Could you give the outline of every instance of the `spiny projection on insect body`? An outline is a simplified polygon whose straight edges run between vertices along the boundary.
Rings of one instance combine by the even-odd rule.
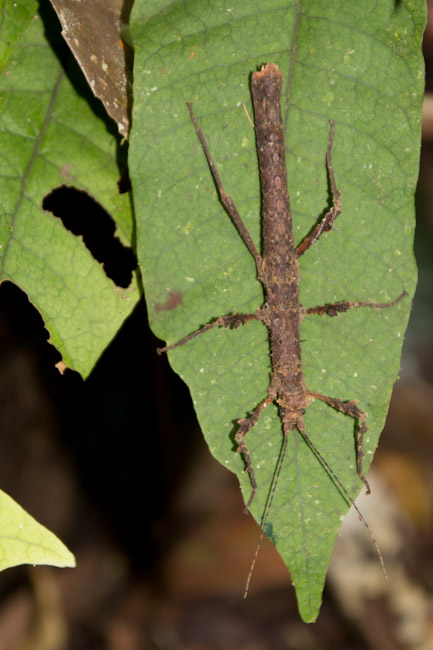
[[[269,334],[271,369],[269,385],[263,400],[251,410],[248,416],[238,420],[238,429],[235,435],[239,452],[243,455],[251,484],[251,495],[246,505],[246,511],[250,508],[258,487],[248,447],[245,438],[255,426],[263,410],[273,402],[277,404],[284,434],[284,441],[270,496],[262,522],[262,532],[265,527],[290,432],[296,428],[350,502],[354,504],[347,490],[307,435],[303,417],[306,410],[313,400],[320,400],[341,413],[349,416],[357,422],[357,472],[369,493],[370,487],[363,473],[363,440],[367,430],[366,413],[359,408],[356,401],[327,396],[309,389],[306,384],[301,359],[300,324],[307,315],[334,316],[355,308],[367,308],[380,309],[393,307],[408,294],[404,291],[394,300],[388,303],[366,302],[348,300],[307,308],[299,304],[299,257],[318,241],[323,233],[331,231],[335,221],[342,212],[341,196],[336,184],[331,155],[334,137],[335,122],[331,121],[326,161],[332,195],[332,205],[327,213],[299,245],[295,247],[288,189],[283,128],[280,101],[283,78],[278,66],[270,62],[252,75],[251,89],[253,101],[262,198],[262,253],[258,251],[231,197],[226,193],[204,137],[196,121],[191,104],[187,104],[193,124],[205,154],[222,203],[255,261],[258,281],[262,284],[265,296],[265,303],[253,313],[221,316],[173,344],[159,349],[161,353],[185,344],[215,327],[231,327],[235,329],[253,320],[259,320],[267,327]]]

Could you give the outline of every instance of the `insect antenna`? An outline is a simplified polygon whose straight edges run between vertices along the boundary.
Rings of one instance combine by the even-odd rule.
[[[341,491],[347,501],[356,511],[360,520],[364,525],[367,530],[378,556],[384,576],[387,580],[388,577],[382,553],[369,525],[365,518],[343,484],[319,450],[309,437],[305,430],[299,432],[307,444]],[[244,600],[247,596],[251,579],[262,543],[265,533],[266,526],[269,516],[278,481],[281,471],[287,447],[289,435],[285,434],[270,494],[265,507],[265,510],[261,525],[261,530],[259,538],[246,582],[244,594]]]
[[[341,491],[347,501],[356,511],[360,520],[364,525],[367,530],[378,556],[384,576],[387,580],[388,577],[382,553],[378,544],[367,521],[350,495],[348,491],[334,471],[315,445],[304,430],[299,432],[303,437],[305,441]]]
[[[259,538],[246,582],[244,594],[244,600],[247,596],[251,579],[265,533],[266,526],[270,512],[278,481],[281,471],[287,447],[288,439],[288,434],[285,434],[277,465],[271,490],[265,506],[265,510],[261,524],[261,530]]]

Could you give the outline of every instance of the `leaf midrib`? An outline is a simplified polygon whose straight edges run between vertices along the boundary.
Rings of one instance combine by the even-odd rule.
[[[14,238],[13,229],[25,192],[25,188],[28,178],[39,153],[41,142],[51,121],[54,106],[60,86],[64,76],[64,71],[60,68],[60,72],[52,90],[50,100],[42,127],[36,137],[31,157],[23,174],[21,179],[20,190],[16,205],[11,217],[11,235],[6,242],[1,264],[0,278],[4,278],[5,272],[5,265],[9,248],[11,243]]]

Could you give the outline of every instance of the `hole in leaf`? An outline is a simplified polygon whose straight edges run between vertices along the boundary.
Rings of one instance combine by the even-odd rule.
[[[131,248],[125,247],[115,235],[115,223],[109,214],[88,194],[73,187],[61,186],[54,190],[43,199],[42,208],[62,220],[63,226],[75,235],[81,235],[86,246],[96,260],[103,264],[105,273],[118,286],[126,288],[131,284],[133,270],[137,267],[137,260]]]

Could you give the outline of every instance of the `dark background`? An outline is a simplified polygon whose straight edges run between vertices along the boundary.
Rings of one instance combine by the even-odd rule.
[[[433,109],[426,103],[420,180],[417,198],[416,254],[420,279],[405,345],[401,377],[395,389],[388,420],[374,464],[373,481],[378,481],[379,519],[389,523],[382,543],[394,572],[388,581],[377,581],[377,561],[370,543],[342,567],[334,566],[317,623],[309,626],[300,621],[288,572],[270,544],[264,543],[247,601],[241,596],[258,537],[258,527],[245,515],[236,479],[211,458],[199,431],[186,386],[170,371],[166,358],[155,355],[158,342],[148,329],[144,302],[140,303],[85,382],[71,370],[61,376],[54,366],[60,356],[50,344],[40,316],[20,290],[8,282],[0,286],[0,486],[43,524],[56,533],[77,556],[77,569],[19,567],[0,573],[0,650],[223,650],[237,648],[243,650],[376,649],[433,648],[433,115]],[[114,227],[109,217],[86,194],[62,189],[47,198],[44,207],[54,212],[74,234],[79,234],[116,284],[127,286],[136,259],[113,237]],[[425,39],[428,93],[433,91],[433,27],[430,22]]]

